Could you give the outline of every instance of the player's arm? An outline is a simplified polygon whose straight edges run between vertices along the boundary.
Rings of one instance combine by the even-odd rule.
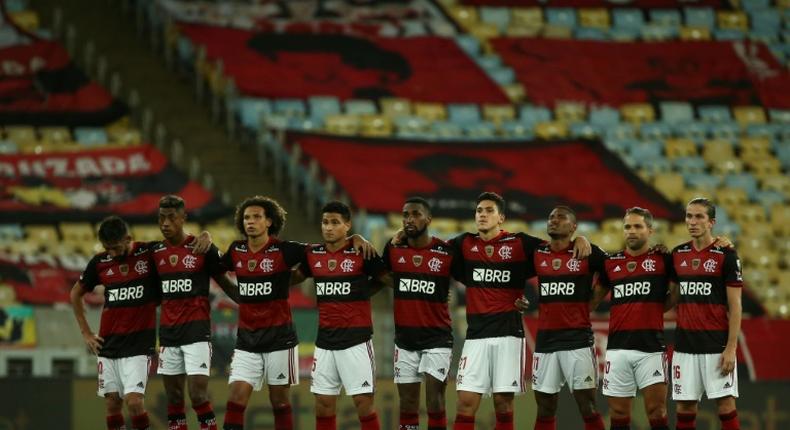
[[[591,252],[589,259],[590,270],[596,274],[593,279],[595,283],[593,289],[589,303],[589,311],[595,311],[601,302],[609,292],[610,286],[608,275],[606,271],[605,263],[608,258],[607,253],[597,246],[591,245]]]
[[[668,286],[668,290],[664,304],[664,313],[672,309],[677,305],[679,297],[679,286],[677,282],[669,282]]]
[[[589,307],[590,311],[595,311],[600,304],[610,291],[606,288],[599,282],[595,285],[593,289],[593,293],[589,302]]]
[[[742,288],[738,287],[731,287],[727,286],[728,310],[728,330],[729,328],[727,343],[724,351],[721,356],[719,365],[720,371],[722,376],[732,373],[734,371],[736,359],[737,343],[741,328],[742,314],[741,298],[742,294]]]
[[[353,248],[361,252],[362,252],[363,258],[368,259],[374,258],[377,254],[374,246],[362,236],[358,234],[354,234],[348,238],[352,243]]]
[[[193,238],[190,244],[193,245],[192,254],[197,255],[204,254],[208,252],[211,248],[213,243],[211,236],[209,232],[204,230],[201,234]]]
[[[104,339],[93,333],[85,315],[85,309],[83,299],[85,292],[80,282],[76,282],[70,292],[70,299],[75,317],[76,320],[84,340],[88,347],[95,354],[97,355],[102,346]]]
[[[310,276],[307,276],[300,270],[301,264],[299,264],[290,270],[290,281],[289,285],[292,286],[300,284],[306,280]]]
[[[586,258],[591,255],[592,251],[592,246],[589,240],[584,236],[577,236],[573,242],[573,254],[574,258],[581,260]]]
[[[223,274],[214,276],[213,278],[227,296],[235,302],[239,304],[240,298],[238,286],[227,274]]]
[[[384,271],[379,274],[371,279],[370,294],[372,296],[376,294],[386,287],[387,288],[394,288],[394,282],[393,278],[392,273],[388,271]]]

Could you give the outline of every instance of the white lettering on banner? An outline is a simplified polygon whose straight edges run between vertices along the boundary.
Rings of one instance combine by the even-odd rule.
[[[0,71],[2,74],[0,77],[19,77],[32,74],[45,67],[46,65],[46,60],[41,57],[34,56],[29,59],[29,64],[25,66],[24,61],[8,60],[3,60],[0,64]]]
[[[682,281],[680,283],[680,295],[701,295],[706,296],[711,294],[712,288],[712,284],[708,282]]]
[[[548,283],[541,283],[540,288],[541,296],[560,295],[573,295],[575,291],[575,284],[572,282],[550,282]]]
[[[404,292],[417,292],[427,294],[433,294],[435,290],[435,283],[431,281],[420,280],[416,279],[401,279],[399,283],[399,291]]]
[[[346,295],[350,294],[351,286],[351,282],[316,282],[316,291],[317,295]]]
[[[110,302],[123,301],[130,300],[139,299],[143,297],[143,285],[138,285],[140,286],[123,287],[111,290],[108,291],[108,298]]]
[[[272,283],[268,282],[260,283],[261,282],[253,283],[247,283],[239,282],[239,291],[241,296],[255,296],[270,295],[272,292]]]
[[[60,157],[55,155],[44,158],[20,158],[16,160],[0,162],[0,176],[13,178],[20,177],[81,177],[114,176],[132,174],[147,173],[151,171],[152,166],[144,153],[133,153],[128,155],[118,156],[114,155],[78,156],[74,158]]]
[[[478,282],[495,282],[506,283],[510,281],[510,271],[506,270],[490,269],[484,269],[473,269],[473,281]]]
[[[192,292],[192,279],[174,279],[172,280],[162,280],[162,292],[165,293]]]
[[[614,292],[614,297],[617,298],[627,297],[637,295],[649,295],[650,293],[651,286],[649,281],[644,281],[642,282],[633,282],[616,285],[613,290]]]

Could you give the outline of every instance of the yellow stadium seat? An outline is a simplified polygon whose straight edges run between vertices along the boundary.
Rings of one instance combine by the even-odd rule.
[[[549,140],[566,138],[568,135],[568,128],[565,123],[557,121],[548,121],[546,122],[540,122],[535,125],[535,134],[537,138]]]
[[[737,106],[733,108],[733,115],[737,123],[743,127],[753,124],[765,124],[767,120],[765,112],[761,106]]]
[[[5,307],[10,306],[16,304],[16,295],[15,290],[12,286],[4,284],[0,284],[0,307]]]
[[[543,28],[543,37],[550,39],[571,39],[573,36],[573,32],[571,28],[566,26],[550,25],[545,25]]]
[[[744,224],[740,225],[742,231],[741,234],[745,236],[756,237],[761,237],[765,239],[765,240],[769,240],[774,237],[774,232],[771,225],[767,223],[762,224]]]
[[[741,188],[731,188],[725,187],[716,191],[716,197],[715,201],[720,205],[724,207],[728,212],[732,212],[736,208],[748,204],[748,197],[745,190]]]
[[[677,139],[667,139],[665,142],[665,153],[668,158],[686,157],[695,156],[697,155],[697,148],[695,143],[690,139],[675,138]]]
[[[676,222],[672,224],[670,234],[674,236],[684,236],[688,234],[688,230],[685,222]]]
[[[771,224],[774,232],[780,237],[785,237],[784,243],[790,243],[790,206],[783,204],[778,204],[771,208],[770,214]]]
[[[454,20],[460,25],[465,28],[467,28],[472,25],[479,22],[478,12],[476,8],[471,6],[466,6],[456,5],[448,8],[448,13],[451,17]]]
[[[136,224],[131,226],[131,234],[134,241],[146,242],[163,240],[160,231],[158,225],[150,224]]]
[[[739,143],[741,159],[747,159],[764,158],[772,156],[771,144],[769,139],[765,137],[742,137]]]
[[[47,142],[52,143],[56,143],[71,142],[72,138],[71,133],[68,127],[61,127],[52,126],[48,127],[43,127],[39,128],[39,132],[41,136],[41,140]]]
[[[586,117],[586,108],[584,104],[579,102],[563,101],[558,101],[554,110],[556,119],[561,122],[572,123],[584,121]]]
[[[509,84],[502,87],[509,100],[513,103],[520,103],[524,101],[526,97],[526,91],[522,83],[514,83],[513,84]]]
[[[384,137],[391,136],[393,129],[392,121],[388,117],[381,115],[364,115],[360,117],[360,133],[362,136],[373,137]]]
[[[691,26],[687,27],[683,25],[680,29],[680,39],[686,41],[698,41],[711,40],[711,36],[710,29],[703,27]]]
[[[136,129],[108,129],[108,135],[109,139],[113,144],[117,144],[126,146],[131,145],[137,145],[141,143],[142,139],[140,131]]]
[[[6,139],[19,143],[32,142],[38,142],[38,137],[35,128],[31,126],[17,125],[13,125],[4,127],[4,132]]]
[[[328,133],[340,135],[355,135],[358,133],[360,126],[360,122],[358,117],[354,115],[345,115],[339,114],[337,115],[328,115],[325,119],[325,128]]]
[[[790,9],[790,0],[777,0],[776,2],[776,6],[781,9]]]
[[[432,219],[430,229],[434,231],[441,237],[452,237],[460,232],[460,225],[458,220],[450,218],[442,218],[438,217]]]
[[[608,252],[615,252],[623,249],[624,244],[624,240],[622,232],[615,233],[603,232],[594,232],[589,235],[590,242],[598,246]]]
[[[653,122],[655,119],[655,111],[652,105],[645,103],[633,103],[629,104],[625,104],[620,108],[623,119],[627,122],[638,124],[649,122]]]
[[[718,175],[724,175],[741,173],[743,170],[743,162],[738,159],[730,159],[726,160],[721,160],[711,163],[710,162],[713,172]]]
[[[28,241],[47,246],[48,245],[52,245],[59,242],[59,237],[55,226],[51,225],[28,225],[24,227],[26,235]]]
[[[756,292],[758,296],[762,297],[771,287],[774,281],[772,278],[770,271],[762,270],[756,269],[758,270],[751,270],[744,272],[744,281],[752,291]]]
[[[614,234],[617,233],[622,234],[623,230],[623,219],[619,218],[609,218],[602,221],[601,220],[600,231]]]
[[[484,104],[482,111],[484,119],[485,119],[498,125],[506,121],[510,121],[515,119],[516,114],[514,106],[511,104]]]
[[[36,32],[39,28],[40,22],[38,14],[34,11],[30,10],[22,10],[24,11],[13,12],[8,15],[16,25],[29,32]]]
[[[595,28],[603,30],[607,30],[611,26],[609,11],[605,8],[582,8],[578,10],[579,22],[581,27]]]
[[[500,30],[496,25],[488,23],[476,23],[467,27],[467,31],[472,35],[482,41],[486,41],[490,39],[498,37],[500,34]],[[487,51],[491,50],[483,43],[483,48]]]
[[[682,175],[675,173],[659,173],[654,179],[653,186],[671,201],[680,201],[684,187],[684,180]]]
[[[541,31],[541,27],[533,27],[527,26],[515,25],[511,23],[505,30],[505,36],[510,37],[537,37]]]
[[[779,260],[778,255],[774,252],[767,252],[765,249],[757,252],[748,252],[744,253],[743,258],[745,265],[747,265],[747,269],[754,269],[772,271],[778,270],[779,265]]]
[[[423,118],[429,121],[438,121],[445,120],[447,116],[446,110],[444,105],[439,103],[418,102],[413,104],[414,112],[415,115]]]
[[[750,171],[759,178],[776,176],[781,174],[781,164],[779,160],[770,155],[763,158],[758,158],[745,160]]]
[[[710,199],[713,194],[715,194],[716,188],[704,189],[697,187],[694,188],[688,188],[684,190],[681,194],[680,203],[686,203],[696,198],[702,197]]]
[[[730,142],[723,140],[708,140],[703,143],[702,156],[707,162],[712,163],[723,160],[736,158],[732,144]]]
[[[93,226],[89,223],[69,222],[62,222],[59,226],[60,232],[64,241],[70,240],[71,241],[83,241],[90,242],[95,240],[96,238]]]
[[[718,27],[722,29],[729,29],[747,32],[749,31],[749,23],[747,15],[741,11],[717,11],[717,19]]]
[[[778,175],[766,175],[761,178],[761,189],[767,191],[775,191],[783,193],[790,200],[790,177],[783,174]]]
[[[518,25],[518,26],[538,28],[542,27],[544,23],[543,10],[539,7],[516,7],[511,9],[511,24]]]
[[[408,99],[400,98],[383,98],[379,101],[382,114],[392,118],[411,115],[412,111],[412,107],[411,103]]]
[[[522,220],[514,219],[507,219],[502,225],[502,229],[509,232],[529,232],[529,226],[527,222]]]

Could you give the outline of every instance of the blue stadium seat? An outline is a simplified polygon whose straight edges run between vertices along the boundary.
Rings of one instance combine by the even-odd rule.
[[[721,208],[717,208],[717,213],[716,230],[720,235],[725,236],[729,238],[736,238],[740,235],[742,230],[740,226],[735,222],[727,220],[723,220],[720,218],[719,209]]]
[[[323,118],[318,118],[316,117],[312,118],[292,117],[288,117],[288,128],[300,131],[316,131],[322,129],[324,123]]]
[[[732,120],[731,112],[729,106],[719,105],[702,105],[697,108],[699,117],[702,121],[709,122],[728,122]]]
[[[640,31],[644,23],[644,17],[642,12],[640,9],[632,8],[615,8],[612,13],[613,17],[613,27],[616,28]]]
[[[673,133],[678,137],[692,139],[698,144],[707,138],[709,128],[707,123],[699,122],[694,122],[686,123],[680,123],[673,126]]]
[[[529,123],[522,121],[506,121],[501,124],[500,128],[504,136],[512,138],[527,139],[532,139],[535,137],[534,128],[534,123]]]
[[[603,142],[607,149],[608,149],[619,154],[628,154],[631,147],[636,146],[640,141],[630,138],[621,139],[617,138],[605,138]]]
[[[0,154],[13,154],[18,153],[19,149],[16,143],[8,140],[0,140]]]
[[[534,123],[551,121],[552,117],[551,111],[547,108],[542,106],[529,105],[525,105],[521,107],[519,114],[520,121],[530,124],[534,125]]]
[[[176,45],[176,51],[179,58],[182,62],[186,63],[190,63],[193,61],[195,54],[195,50],[191,40],[188,37],[182,36],[178,38]]]
[[[479,122],[467,124],[462,127],[465,135],[470,139],[478,140],[479,139],[493,139],[496,137],[497,127],[493,123],[487,122]]]
[[[274,112],[283,114],[291,116],[305,116],[307,109],[303,101],[299,99],[275,99],[273,106]]]
[[[340,102],[336,97],[330,96],[313,96],[308,99],[308,104],[311,118],[323,118],[329,115],[333,115],[341,113],[341,107]]]
[[[707,164],[703,158],[696,156],[690,157],[679,157],[673,160],[674,169],[685,176],[685,174],[693,174],[704,173],[707,168]]]
[[[640,170],[646,172],[652,176],[659,174],[672,172],[672,165],[671,161],[661,156],[656,157],[648,160],[640,157],[639,155],[633,153],[629,155],[635,160],[638,165]]]
[[[718,176],[705,173],[690,173],[688,174],[683,174],[684,180],[687,186],[698,189],[713,190],[719,187],[723,180]]]
[[[780,162],[782,166],[785,170],[790,170],[790,141],[783,141],[785,142],[777,143],[775,149],[776,157]]]
[[[480,52],[481,48],[480,42],[476,37],[466,34],[457,36],[455,40],[461,49],[471,56],[475,56]]]
[[[551,25],[565,27],[573,28],[577,26],[577,19],[575,9],[569,8],[555,8],[549,7],[545,9],[546,19],[547,23]]]
[[[633,124],[622,123],[607,127],[604,132],[606,139],[634,139],[637,137],[637,133],[636,129]]]
[[[733,174],[727,175],[724,179],[724,186],[732,188],[738,188],[742,189],[746,191],[747,195],[752,195],[757,192],[758,188],[757,180],[753,175],[745,173],[739,174]]]
[[[667,124],[662,123],[658,122],[653,122],[649,123],[644,123],[640,125],[640,135],[643,139],[656,140],[662,140],[668,138],[672,136],[672,132],[671,127]]]
[[[5,4],[6,12],[11,13],[16,12],[20,12],[28,9],[27,0],[5,0]]]
[[[591,107],[589,113],[589,120],[591,124],[604,127],[613,126],[620,123],[620,115],[619,110],[605,106],[600,107]]]
[[[687,123],[694,121],[694,110],[691,104],[686,102],[675,102],[665,101],[659,103],[660,117],[662,122],[670,124]]]
[[[766,137],[773,140],[778,136],[781,126],[777,124],[767,123],[769,124],[751,124],[746,128],[746,132],[747,136],[754,137]]]
[[[344,102],[345,110],[346,113],[352,115],[374,115],[378,113],[378,111],[375,103],[371,100],[353,99],[349,99]]]
[[[629,155],[638,160],[648,163],[660,158],[663,158],[663,143],[652,141],[642,141],[637,144],[632,146],[629,151]]]
[[[640,30],[628,28],[614,28],[610,29],[608,35],[608,39],[621,42],[626,41],[636,41],[639,37],[643,35],[642,31],[646,27],[642,27]]]
[[[766,211],[770,211],[776,204],[785,203],[787,200],[783,193],[776,191],[759,191],[752,195],[752,200],[762,205]]]
[[[754,29],[761,28],[778,31],[782,28],[781,17],[778,13],[777,14],[775,9],[765,9],[761,10],[757,10],[749,12],[750,22],[750,28]]]
[[[500,56],[495,54],[491,55],[478,56],[474,58],[474,59],[480,67],[486,70],[493,69],[497,68],[502,66],[502,60]]]
[[[599,137],[603,134],[603,129],[601,126],[585,122],[578,122],[570,125],[570,134],[572,137],[583,138],[590,138]]]
[[[510,12],[509,8],[501,7],[484,7],[479,8],[479,13],[480,21],[495,25],[502,33],[506,30],[510,22]]]
[[[516,81],[516,78],[514,70],[508,67],[499,67],[499,68],[488,70],[487,72],[491,79],[499,85],[504,86],[512,84]]]
[[[578,27],[574,29],[574,39],[583,40],[592,40],[603,41],[609,39],[607,33],[602,30],[597,28],[585,27]]]
[[[687,26],[704,27],[710,29],[714,29],[716,26],[716,17],[713,9],[709,7],[684,7],[685,25]]]
[[[674,9],[650,9],[649,12],[650,21],[653,23],[658,24],[662,26],[676,28],[680,26],[682,22],[682,17],[679,11]]]
[[[473,104],[447,104],[447,112],[449,121],[459,125],[466,125],[472,123],[479,123],[481,120],[480,112],[477,105]]]
[[[740,128],[738,124],[734,123],[714,123],[710,125],[709,132],[712,138],[727,140],[733,142],[737,141],[738,136],[740,133]]]
[[[647,41],[656,40],[660,41],[665,40],[673,39],[677,37],[679,30],[675,27],[665,26],[653,24],[649,24],[642,27],[641,34],[642,39]]]
[[[93,146],[103,145],[108,143],[108,137],[104,128],[92,127],[78,127],[74,129],[73,135],[76,141],[82,145]]]
[[[436,121],[431,125],[431,129],[436,138],[441,139],[456,139],[460,138],[464,136],[463,128],[458,124],[453,122],[447,121]]]
[[[241,124],[245,127],[254,130],[260,130],[261,128],[263,116],[272,112],[272,105],[270,101],[265,99],[246,97],[240,97],[236,102]]]
[[[746,34],[740,30],[732,29],[716,29],[713,33],[715,40],[724,41],[738,41],[746,39]]]
[[[771,7],[771,3],[770,0],[740,0],[740,5],[744,10],[749,11],[754,11],[767,9]]]

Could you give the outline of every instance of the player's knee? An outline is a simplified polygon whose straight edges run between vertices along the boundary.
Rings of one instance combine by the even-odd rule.
[[[196,391],[190,391],[190,400],[192,405],[194,406],[196,405],[200,405],[208,401],[208,396],[206,392],[202,391]]]
[[[494,399],[495,413],[505,413],[513,411],[513,396],[495,396]]]
[[[457,412],[466,415],[474,415],[476,411],[478,402],[474,399],[469,396],[459,395],[457,399]]]
[[[691,401],[676,401],[676,411],[680,413],[697,413],[697,402]]]
[[[353,400],[359,416],[365,416],[370,415],[373,411],[374,398],[373,394],[362,394],[353,396]]]
[[[122,413],[123,401],[118,394],[111,395],[105,396],[105,402],[107,415],[117,415]]]
[[[126,407],[132,415],[138,415],[144,411],[144,399],[143,395],[136,393],[129,393],[125,398]]]
[[[400,397],[400,413],[419,413],[419,399],[415,399],[410,397]]]
[[[619,403],[609,402],[609,409],[612,417],[617,418],[622,418],[626,417],[630,415],[630,411],[628,407]],[[648,413],[649,415],[649,410]]]
[[[184,400],[184,394],[182,388],[171,388],[167,390],[166,394],[168,401],[168,403],[173,404],[183,404]]]
[[[717,404],[718,414],[720,415],[724,414],[728,414],[735,410],[736,410],[736,405],[734,397],[729,396],[721,399],[717,399]]]
[[[445,400],[443,394],[438,394],[430,398],[426,399],[426,408],[429,413],[432,413],[444,411],[445,407]],[[415,404],[415,406],[419,406]]]
[[[542,394],[536,392],[535,397],[537,405],[537,412],[538,416],[543,417],[548,417],[556,415],[557,405],[556,395],[552,395]]]
[[[270,402],[273,409],[280,409],[289,406],[290,402],[289,403],[289,398],[287,390],[282,391],[278,390],[279,391],[270,391]]]
[[[582,416],[589,416],[596,413],[595,397],[595,390],[584,390],[573,393],[579,410]]]

